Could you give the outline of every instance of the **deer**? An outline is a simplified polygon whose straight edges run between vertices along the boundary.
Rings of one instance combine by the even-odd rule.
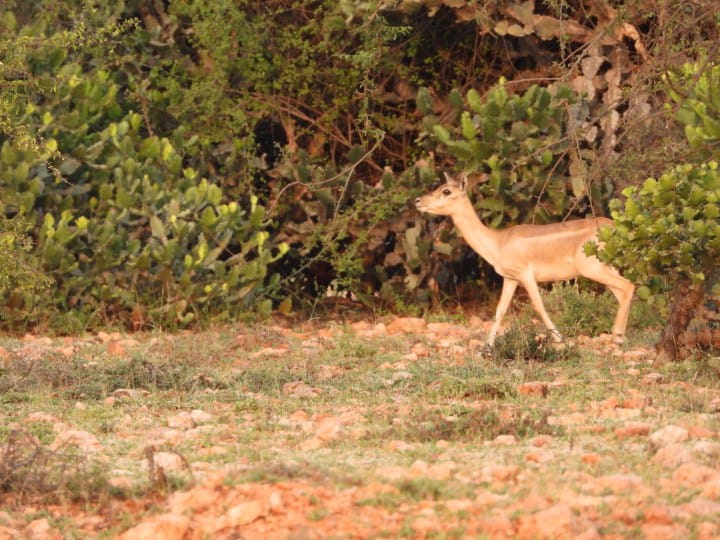
[[[503,279],[502,289],[496,309],[494,321],[487,340],[487,346],[491,348],[518,285],[522,285],[527,292],[532,306],[556,343],[563,343],[563,337],[547,314],[537,283],[568,280],[582,276],[606,286],[617,299],[619,306],[612,329],[613,339],[618,345],[623,342],[635,286],[614,268],[600,261],[597,257],[585,255],[583,245],[589,241],[597,241],[597,234],[600,227],[613,225],[612,219],[601,217],[569,220],[550,224],[523,224],[500,229],[493,229],[485,225],[478,216],[467,194],[467,177],[464,172],[456,179],[445,172],[445,183],[436,189],[415,199],[415,206],[420,212],[441,216],[449,216],[468,245],[481,257],[488,262]]]

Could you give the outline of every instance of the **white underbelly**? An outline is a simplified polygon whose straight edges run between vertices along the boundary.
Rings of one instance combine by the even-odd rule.
[[[573,257],[566,257],[551,264],[541,263],[532,265],[531,270],[533,275],[538,282],[563,280],[575,278],[579,275]]]

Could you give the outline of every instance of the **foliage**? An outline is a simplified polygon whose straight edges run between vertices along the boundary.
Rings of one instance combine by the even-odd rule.
[[[665,79],[670,97],[679,105],[677,112],[677,118],[684,126],[686,136],[691,147],[708,149],[712,153],[720,143],[720,64],[715,65],[706,61],[705,63],[684,64],[680,70],[668,73]]]
[[[9,219],[0,213],[0,294],[4,295],[12,291],[32,291],[48,287],[50,283],[48,276],[39,271],[37,263],[31,252],[32,245],[27,235],[28,226],[21,218]]]
[[[521,94],[508,92],[503,80],[483,97],[474,88],[467,92],[465,106],[456,91],[454,101],[456,108],[453,123],[447,127],[432,115],[426,116],[425,121],[435,137],[457,161],[459,167],[469,172],[479,171],[487,173],[487,181],[479,188],[484,197],[475,204],[487,217],[492,216],[491,225],[510,224],[534,220],[546,222],[570,211],[583,212],[589,201],[601,199],[600,186],[587,184],[586,165],[574,146],[577,127],[587,116],[587,106],[574,91],[567,87],[544,88],[534,85]],[[430,112],[431,104],[427,102],[427,91],[418,94],[418,108]]]
[[[645,298],[663,289],[664,284],[686,278],[695,283],[717,279],[717,261],[720,254],[720,174],[717,161],[712,160],[702,163],[687,163],[675,166],[657,179],[649,178],[640,186],[630,186],[622,191],[626,201],[613,200],[610,204],[616,228],[602,230],[599,238],[604,244],[602,250],[590,244],[585,250],[590,253],[597,253],[602,260],[613,263],[623,270],[628,278],[643,285],[638,291],[639,296]],[[667,77],[669,96],[680,104],[676,117],[684,124],[688,142],[694,146],[702,145],[711,156],[713,147],[720,139],[720,66],[708,65],[701,72],[698,64],[685,64],[679,73],[670,73]]]
[[[265,244],[269,236],[263,210],[253,195],[248,198],[248,210],[227,198],[221,187],[201,177],[192,167],[183,167],[184,155],[195,141],[184,137],[183,127],[172,132],[171,138],[145,135],[143,117],[132,111],[124,113],[118,86],[102,69],[86,74],[74,62],[65,62],[63,53],[56,56],[57,89],[51,101],[26,106],[18,118],[43,138],[42,146],[27,148],[10,139],[3,142],[0,151],[0,169],[4,193],[17,194],[17,211],[37,225],[37,253],[45,269],[55,277],[56,285],[49,303],[80,326],[118,321],[138,327],[148,324],[183,325],[191,322],[200,311],[225,318],[257,301],[277,279],[268,275],[267,266],[285,253],[282,244],[275,252]],[[270,307],[266,300],[262,305],[266,312]]]
[[[538,333],[537,328],[531,323],[515,320],[505,332],[498,336],[490,352],[494,358],[501,362],[523,361],[528,362],[549,362],[575,360],[579,357],[579,349],[574,345],[565,343],[557,344],[552,341],[552,337],[542,330]]]
[[[603,249],[592,243],[586,246],[586,252],[620,268],[628,278],[641,285],[636,292],[640,298],[648,299],[655,293],[673,289],[673,303],[658,347],[670,358],[678,357],[680,344],[697,307],[719,279],[717,260],[720,256],[720,177],[717,160],[704,162],[680,164],[667,171],[657,179],[649,178],[640,186],[629,186],[622,191],[626,201],[613,200],[610,204],[616,228],[602,228],[598,236]],[[684,65],[680,76],[671,73],[667,78],[671,83],[670,96],[680,103],[678,118],[684,125],[689,144],[700,149],[699,158],[714,154],[713,149],[720,139],[718,116],[720,98],[719,69],[710,63],[700,72],[697,65]],[[685,88],[678,88],[679,80],[684,80]]]
[[[696,166],[688,164],[679,165],[657,179],[650,178],[640,187],[631,186],[624,190],[625,202],[611,201],[612,214],[616,224],[615,229],[603,228],[598,238],[605,244],[599,255],[602,260],[617,265],[631,281],[644,284],[638,290],[638,297],[648,298],[652,292],[660,292],[665,284],[683,277],[697,283],[712,278],[717,269],[717,262],[720,252],[720,175],[716,161]],[[592,253],[597,252],[596,248],[587,248]]]
[[[652,86],[634,77],[659,64],[648,46],[668,27],[649,9],[590,2],[585,13],[561,3],[471,4],[451,1],[377,2],[282,0],[275,2],[177,0],[172,2],[9,1],[0,12],[0,158],[4,204],[29,222],[34,256],[66,251],[51,267],[62,287],[48,299],[48,310],[68,310],[78,325],[109,320],[130,324],[187,324],[201,313],[224,318],[262,298],[265,310],[272,296],[285,312],[300,301],[313,303],[328,290],[410,310],[483,275],[442,223],[421,221],[408,203],[429,185],[439,167],[461,166],[488,174],[489,181],[476,188],[484,196],[477,206],[494,224],[553,220],[603,209],[619,178],[606,175],[608,163],[634,139],[620,131],[622,120],[636,126],[653,113]],[[134,252],[99,255],[100,221],[126,215],[130,216],[117,232]],[[716,36],[703,7],[692,31],[681,28],[697,45]],[[250,291],[241,284],[223,290],[230,264],[257,274]],[[206,243],[208,254],[222,248],[212,265],[184,270],[186,254],[195,261]],[[176,211],[191,216],[180,238],[170,220]],[[228,222],[219,212],[234,203],[244,210]],[[159,223],[177,252],[170,264]],[[667,7],[670,18],[686,9],[674,0]],[[206,199],[186,196],[192,187],[211,194]],[[133,275],[134,256],[149,266]],[[119,266],[124,268],[122,278],[111,278]],[[66,228],[71,240],[58,242]],[[222,232],[233,229],[229,243]],[[705,99],[699,84],[697,102]],[[34,305],[26,294],[24,308]]]

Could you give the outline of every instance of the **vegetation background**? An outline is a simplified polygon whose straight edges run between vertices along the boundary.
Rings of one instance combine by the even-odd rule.
[[[612,199],[651,176],[665,178],[666,194],[682,208],[690,192],[674,189],[716,156],[720,134],[720,73],[716,67],[720,20],[712,0],[548,1],[471,2],[454,0],[325,1],[321,0],[216,0],[36,1],[5,0],[0,13],[0,192],[7,217],[3,257],[22,261],[21,278],[3,284],[3,323],[8,329],[40,324],[55,331],[72,332],[107,325],[174,328],[205,321],[226,320],[251,311],[317,309],[329,299],[352,297],[374,307],[410,313],[440,302],[487,298],[497,278],[454,234],[447,222],[420,217],[408,202],[431,185],[441,169],[465,169],[479,180],[473,191],[479,213],[494,226],[609,213]],[[709,164],[695,214],[683,216],[689,226],[633,235],[643,224],[630,215],[630,238],[607,256],[623,268],[644,267],[636,275],[644,298],[668,291],[676,281],[667,270],[681,260],[678,276],[710,292],[717,273],[717,175]],[[647,253],[647,242],[666,232],[670,239],[651,265],[639,255],[618,261],[617,253]],[[33,284],[35,271],[52,278],[52,287],[39,291]],[[667,205],[656,202],[641,211],[646,218]],[[689,164],[687,171],[670,172],[678,163]],[[624,208],[618,201],[613,218],[620,219]]]
[[[720,538],[720,356],[696,351],[676,362],[659,362],[652,342],[661,315],[660,350],[673,358],[686,346],[720,345],[720,316],[690,324],[703,305],[716,312],[720,250],[720,58],[720,17],[717,0],[94,0],[0,0],[0,465],[0,538],[443,538]],[[618,267],[638,285],[628,343],[620,348],[607,335],[616,300],[584,286],[556,285],[543,296],[554,320],[572,342],[558,348],[535,336],[530,307],[520,308],[490,355],[483,348],[499,279],[457,236],[448,220],[420,216],[410,203],[446,171],[469,173],[476,210],[492,226],[555,221],[592,214],[611,215],[617,225],[585,248]],[[370,318],[360,302],[384,316]]]

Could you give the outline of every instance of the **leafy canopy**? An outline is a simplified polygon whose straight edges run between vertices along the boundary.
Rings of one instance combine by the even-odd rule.
[[[656,179],[650,177],[640,186],[631,186],[622,191],[626,201],[614,200],[609,203],[616,228],[603,228],[598,237],[605,245],[601,248],[591,243],[586,246],[586,252],[620,268],[628,278],[641,285],[637,295],[644,299],[664,289],[667,284],[687,279],[696,284],[705,282],[707,290],[717,281],[720,256],[720,173],[717,160],[702,161],[707,156],[712,156],[720,140],[720,65],[686,64],[679,73],[667,74],[669,96],[679,104],[677,118],[684,126],[688,142],[699,150],[700,162],[677,165]]]

